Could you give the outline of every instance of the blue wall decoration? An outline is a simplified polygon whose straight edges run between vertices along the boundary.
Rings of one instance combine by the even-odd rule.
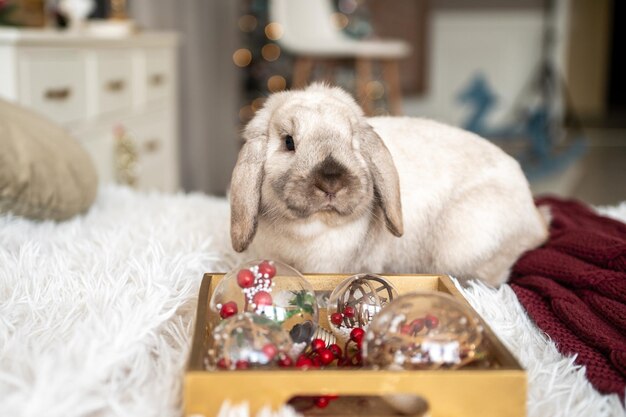
[[[466,129],[476,133],[497,143],[501,143],[520,140],[525,143],[524,150],[514,155],[519,162],[529,180],[536,180],[562,171],[582,156],[586,149],[586,141],[582,135],[575,136],[561,141],[559,136],[566,132],[559,126],[555,129],[554,118],[551,113],[549,104],[544,97],[539,103],[519,113],[514,121],[502,126],[488,126],[486,121],[488,116],[497,104],[497,96],[492,90],[484,74],[476,74],[457,98],[459,102],[472,108],[469,116],[462,125]]]

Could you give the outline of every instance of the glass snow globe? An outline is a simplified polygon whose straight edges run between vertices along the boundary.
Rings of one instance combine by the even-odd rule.
[[[373,320],[366,333],[363,344],[363,356],[366,364],[383,369],[428,369],[447,368],[454,369],[467,364],[476,358],[478,348],[482,340],[483,329],[478,319],[469,308],[448,295],[436,292],[414,292],[397,298],[380,312]]]
[[[398,296],[396,289],[389,281],[379,275],[371,274],[357,274],[346,279],[337,286],[329,297],[327,313],[331,330],[340,342],[344,343],[348,340],[353,329],[358,328],[366,330],[373,319],[386,305]]]
[[[295,351],[303,351],[313,338],[318,324],[318,308],[313,287],[298,271],[288,265],[278,261],[266,260],[255,260],[243,264],[234,269],[224,276],[215,289],[210,302],[210,308],[224,320],[241,312],[248,312],[257,314],[275,322],[289,334],[294,344]]]

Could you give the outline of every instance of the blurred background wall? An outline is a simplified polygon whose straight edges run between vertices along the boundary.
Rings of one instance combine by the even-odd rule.
[[[521,162],[536,193],[551,193],[580,198],[594,204],[608,204],[626,199],[626,122],[624,100],[623,29],[614,22],[624,18],[624,2],[605,0],[475,0],[290,0],[287,24],[279,21],[273,7],[284,2],[267,0],[131,0],[131,13],[145,28],[170,29],[182,32],[181,69],[181,132],[182,176],[185,189],[224,193],[240,143],[238,131],[262,105],[268,94],[296,85],[299,81],[328,80],[350,90],[373,115],[396,113],[433,118],[473,130],[498,144]],[[396,40],[408,46],[409,54],[398,53],[399,71],[395,79],[388,59],[376,55],[372,45],[369,64],[357,56],[319,51],[320,46],[344,42],[374,42],[380,40]],[[318,36],[305,39],[297,49],[288,22],[299,19],[319,28]],[[304,1],[331,4],[328,12],[316,12]],[[343,36],[342,41],[322,37],[329,25]],[[401,103],[395,111],[394,99],[399,93]]]
[[[133,0],[130,4],[130,13],[143,28],[154,30],[171,30],[180,33],[181,39],[179,62],[180,93],[179,98],[181,178],[183,189],[190,191],[202,191],[212,194],[225,194],[238,150],[237,136],[239,125],[237,117],[242,75],[232,63],[232,53],[240,43],[240,33],[237,27],[238,1],[176,0]]]

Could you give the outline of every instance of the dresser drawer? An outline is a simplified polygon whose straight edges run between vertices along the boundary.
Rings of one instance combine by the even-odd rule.
[[[128,109],[132,106],[133,83],[132,70],[133,61],[130,51],[111,50],[113,51],[98,51],[95,55],[95,91],[96,113],[99,114]]]
[[[58,123],[65,123],[83,119],[86,115],[86,65],[84,55],[78,51],[59,49],[36,49],[28,50],[24,49],[20,54],[19,64],[20,72],[20,101],[25,105],[45,115]]]
[[[170,132],[171,128],[167,123],[156,123],[150,128],[144,129],[138,137],[138,184],[139,188],[147,190],[156,189],[163,191],[176,191],[178,180],[177,163],[176,159],[177,152],[173,147],[175,144]]]
[[[173,79],[175,75],[174,68],[174,55],[172,50],[166,49],[154,49],[145,51],[145,72],[142,82],[145,83],[146,101],[154,101],[168,96],[172,94],[173,87],[175,80]]]

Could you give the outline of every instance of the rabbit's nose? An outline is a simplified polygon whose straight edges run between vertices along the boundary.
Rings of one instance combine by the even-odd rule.
[[[321,177],[316,179],[315,184],[316,188],[321,190],[329,196],[334,196],[340,190],[344,187],[343,181],[341,177],[337,177],[333,176],[334,177]]]
[[[333,158],[329,156],[316,167],[315,172],[315,179],[314,183],[316,187],[324,192],[329,196],[333,196],[345,186],[346,168]]]

